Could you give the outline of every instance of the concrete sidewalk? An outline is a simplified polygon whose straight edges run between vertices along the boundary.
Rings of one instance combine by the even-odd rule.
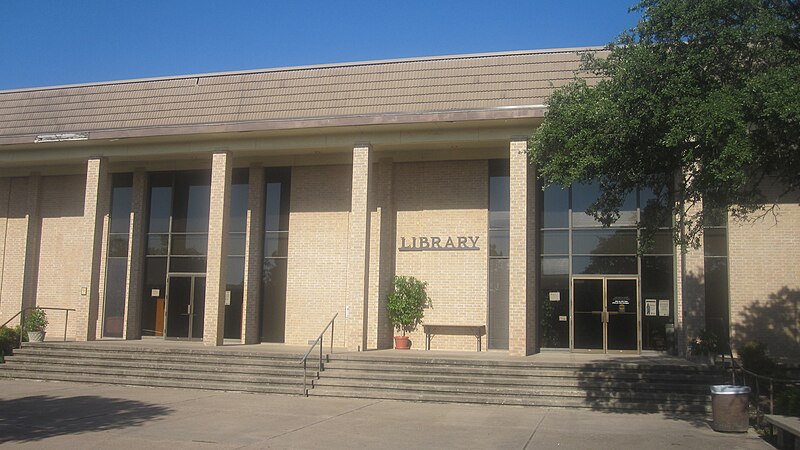
[[[680,447],[694,449],[771,449],[752,430],[745,434],[723,434],[712,431],[703,417],[672,417],[661,414],[640,414],[608,413],[580,410],[418,403],[369,400],[307,398],[285,396],[16,380],[0,380],[0,445],[33,448],[148,448],[277,448],[364,449],[465,448],[655,449]]]

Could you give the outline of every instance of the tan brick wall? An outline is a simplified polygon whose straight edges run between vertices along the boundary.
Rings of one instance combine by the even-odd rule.
[[[533,167],[528,163],[526,140],[512,140],[510,144],[510,168],[509,255],[509,353],[515,355],[527,355],[535,352],[536,323],[537,319],[535,297],[536,287],[529,281],[536,280],[535,231],[535,179]],[[530,280],[527,274],[531,274]]]
[[[4,322],[19,311],[22,307],[22,303],[28,222],[27,202],[28,178],[16,177],[0,179],[0,230],[3,234],[0,244],[0,289],[0,323]]]
[[[799,199],[795,197],[786,200],[780,204],[775,216],[769,214],[762,220],[742,222],[731,219],[728,227],[729,257],[730,309],[732,338],[735,346],[750,340],[757,340],[767,344],[772,354],[800,358],[800,210]]]
[[[92,245],[93,237],[84,232],[84,203],[85,177],[81,175],[41,177],[41,199],[40,203],[41,221],[41,242],[39,254],[36,300],[37,306],[72,308],[78,308],[82,302],[88,302],[88,296],[81,296],[81,259],[87,247]],[[49,313],[50,324],[47,331],[53,335],[60,336],[64,326],[64,315],[58,311]],[[68,339],[75,339],[78,314],[70,313],[67,335]]]
[[[335,333],[335,345],[344,347],[346,290],[346,274],[347,268],[351,173],[351,167],[346,165],[314,166],[293,167],[291,181],[288,259],[286,328],[285,343],[297,345],[306,345],[309,339],[314,339],[333,315],[338,312]]]
[[[208,250],[207,259],[203,343],[208,346],[219,346],[223,345],[224,329],[225,296],[227,283],[228,227],[232,166],[231,155],[225,151],[213,154],[210,193],[210,206],[208,236]]]
[[[395,274],[414,276],[428,283],[428,293],[432,301],[432,308],[426,310],[424,322],[446,324],[486,324],[487,310],[487,294],[488,164],[486,160],[474,161],[426,162],[395,164],[395,176],[396,240],[395,245],[399,246],[402,237],[425,236],[478,236],[479,251],[458,251],[396,252]],[[475,350],[475,338],[468,336],[443,336],[434,338],[432,349]],[[424,350],[424,335],[421,328],[410,335],[415,349]],[[487,340],[483,339],[484,349]]]

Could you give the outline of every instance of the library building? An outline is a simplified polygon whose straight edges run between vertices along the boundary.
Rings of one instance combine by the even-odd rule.
[[[410,334],[414,350],[476,351],[494,351],[519,356],[548,351],[605,353],[685,353],[689,341],[707,330],[734,342],[761,341],[776,355],[800,356],[800,203],[796,197],[778,204],[773,216],[742,222],[723,212],[703,230],[700,248],[681,249],[673,244],[673,223],[665,222],[645,254],[637,252],[637,221],[660,200],[645,188],[629,194],[617,222],[606,228],[585,212],[598,196],[597,183],[546,187],[527,158],[527,141],[546,115],[549,94],[578,77],[596,81],[593,75],[579,71],[581,51],[601,51],[591,48],[476,54],[267,69],[0,91],[0,324],[27,307],[50,308],[48,338],[72,340],[198,340],[207,346],[277,343],[306,347],[336,314],[334,345],[352,352],[392,348],[394,333],[385,305],[395,276],[412,276],[426,283],[430,303],[422,323],[445,328],[429,341],[422,326]]]

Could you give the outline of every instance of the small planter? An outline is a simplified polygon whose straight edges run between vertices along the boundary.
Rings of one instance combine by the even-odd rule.
[[[400,350],[409,350],[411,347],[411,343],[412,345],[410,338],[407,336],[394,336],[395,348],[395,349]]]
[[[45,333],[44,331],[27,331],[29,343],[30,342],[42,342],[44,341]]]

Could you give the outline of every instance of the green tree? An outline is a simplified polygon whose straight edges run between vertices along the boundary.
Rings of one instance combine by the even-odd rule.
[[[547,183],[567,186],[574,182],[599,180],[602,195],[588,211],[607,226],[615,221],[625,196],[640,186],[651,188],[676,219],[677,241],[682,244],[697,244],[704,218],[703,209],[692,208],[701,198],[708,211],[728,206],[736,218],[751,219],[773,212],[777,201],[800,186],[800,10],[797,0],[643,0],[630,10],[642,14],[639,23],[601,51],[583,54],[583,76],[553,93],[545,120],[529,141],[529,157]],[[652,224],[664,219],[653,214],[639,224],[645,230],[653,230]],[[770,182],[782,188],[778,196],[768,196]]]

